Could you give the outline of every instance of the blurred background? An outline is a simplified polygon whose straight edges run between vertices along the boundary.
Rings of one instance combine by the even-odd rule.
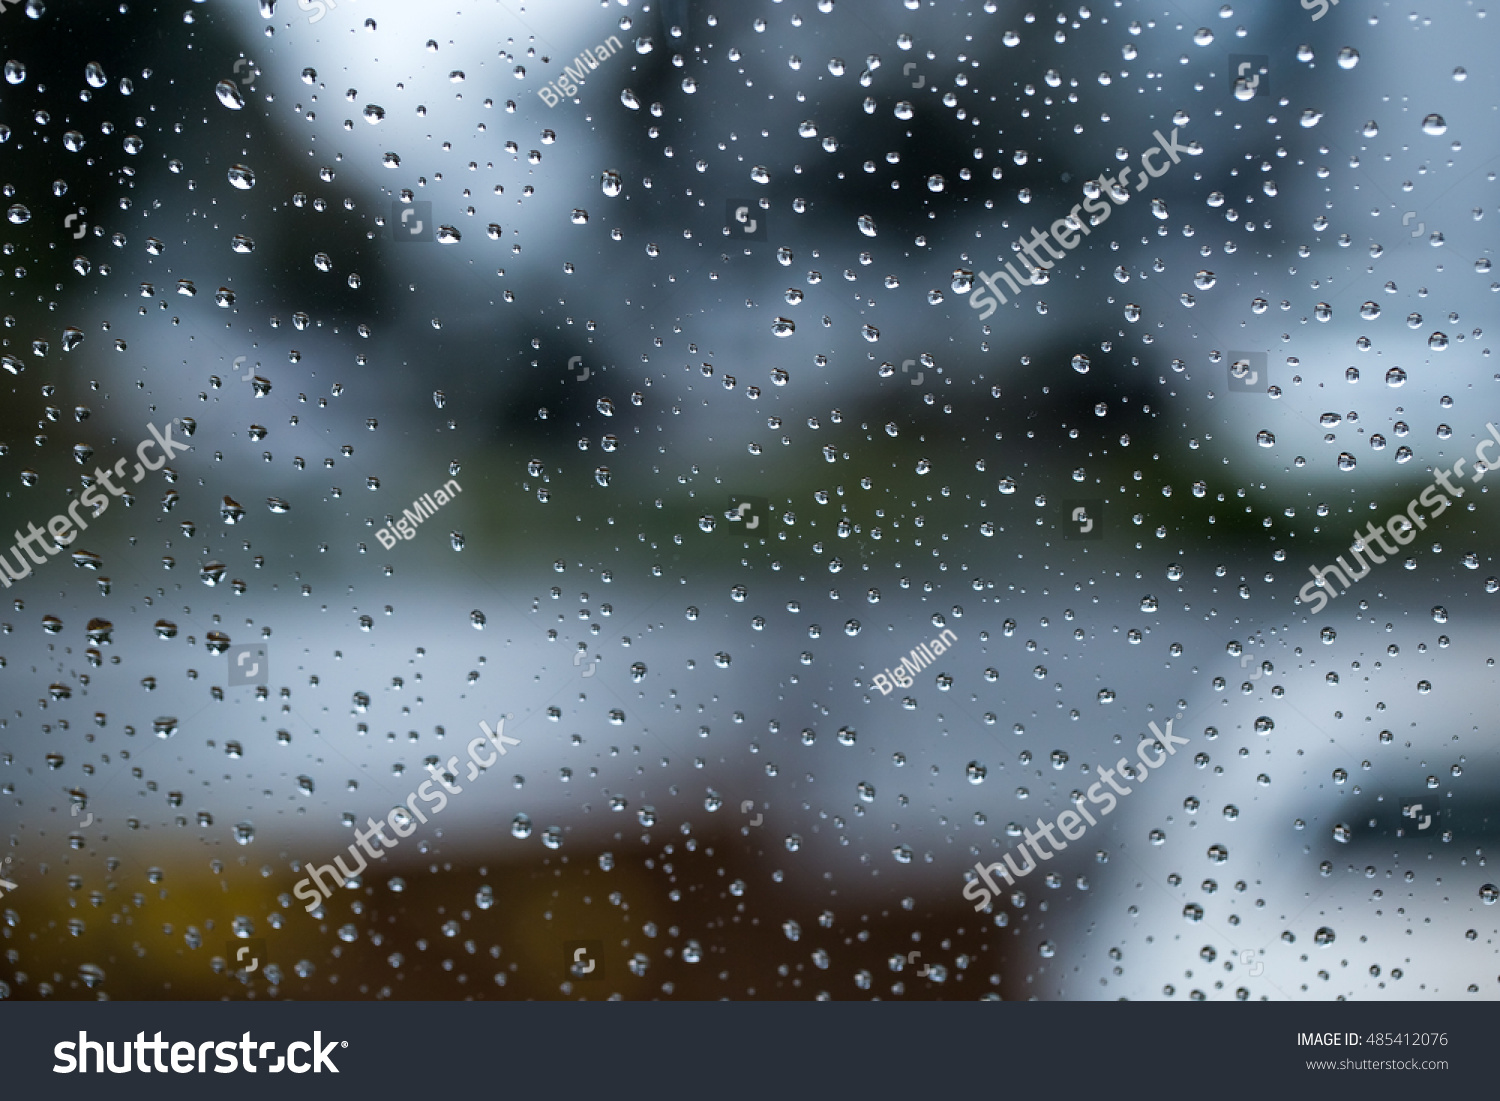
[[[4,187],[0,543],[42,526],[166,425],[192,448],[142,476],[67,548],[6,588],[0,616],[0,995],[14,999],[1333,999],[1492,999],[1500,990],[1496,907],[1498,509],[1485,482],[1317,616],[1296,596],[1310,575],[1476,448],[1500,413],[1489,335],[1500,151],[1494,22],[1472,5],[1242,3],[800,0],[399,4],[391,0],[218,0],[88,5],[35,0],[1,11],[0,168]],[[1079,842],[977,912],[963,886],[1168,719],[1189,743]],[[969,301],[973,283],[1161,139],[1191,150],[985,321]],[[502,717],[513,746],[410,834],[310,913],[293,890]],[[883,694],[874,678],[947,629],[957,640],[906,687]],[[390,548],[375,533],[452,479],[462,491]]]

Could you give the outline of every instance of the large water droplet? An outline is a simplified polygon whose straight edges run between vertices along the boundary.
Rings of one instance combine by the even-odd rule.
[[[221,80],[216,86],[215,91],[219,102],[225,107],[232,110],[241,110],[244,106],[244,102],[235,83],[227,80]]]

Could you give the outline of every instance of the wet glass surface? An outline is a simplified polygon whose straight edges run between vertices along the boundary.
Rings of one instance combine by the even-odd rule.
[[[1497,185],[1495,19],[1471,4],[937,2],[397,4],[380,0],[126,3],[81,10],[33,0],[1,10],[0,252],[4,605],[0,605],[0,995],[36,998],[1491,999],[1497,991],[1496,569],[1490,456],[1500,463],[1500,377],[1490,356]]]

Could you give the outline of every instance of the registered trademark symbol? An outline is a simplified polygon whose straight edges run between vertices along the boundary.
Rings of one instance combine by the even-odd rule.
[[[348,1041],[346,1040],[341,1042],[341,1046],[347,1048],[348,1046]]]

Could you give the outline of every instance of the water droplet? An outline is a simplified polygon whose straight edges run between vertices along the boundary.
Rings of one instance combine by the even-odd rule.
[[[244,102],[235,83],[227,80],[221,80],[216,86],[215,92],[220,103],[225,107],[232,110],[241,110],[244,106]]]

